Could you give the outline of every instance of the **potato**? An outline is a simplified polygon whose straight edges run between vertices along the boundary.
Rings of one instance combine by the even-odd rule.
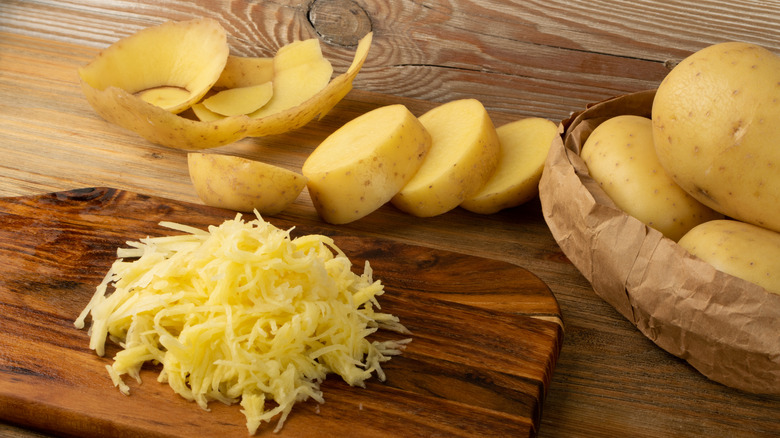
[[[143,100],[135,94],[136,90],[128,91],[117,85],[104,87],[116,73],[115,66],[122,63],[114,58],[120,58],[128,54],[121,41],[105,51],[102,55],[80,70],[82,91],[93,109],[105,120],[134,132],[151,142],[177,149],[197,150],[222,146],[249,136],[256,137],[285,133],[302,127],[315,118],[324,116],[351,90],[353,81],[364,63],[372,42],[372,32],[360,39],[353,61],[347,71],[335,77],[321,90],[305,101],[295,106],[255,119],[243,115],[220,118],[210,121],[194,120],[177,115]],[[144,38],[142,50],[151,51],[158,42],[153,38]]]
[[[264,215],[275,215],[287,208],[301,193],[306,183],[306,178],[298,173],[276,166],[235,156],[194,152],[188,154],[189,173],[197,194],[206,205],[244,212],[251,212],[255,210]]]
[[[203,106],[214,113],[225,116],[234,116],[252,113],[268,103],[273,94],[273,86],[272,82],[267,82],[262,84],[222,90],[206,98],[202,102]]]
[[[580,154],[587,166],[590,175],[619,208],[671,239],[676,241],[696,225],[722,216],[702,204],[683,190],[666,174],[655,153],[651,120],[645,117],[629,115],[622,115],[608,119],[594,129],[583,146]]]
[[[674,68],[659,86],[652,107],[655,145],[660,162],[675,181],[696,199],[727,216],[780,232],[780,126],[777,122],[780,118],[780,57],[757,45],[735,42],[729,42],[709,46],[691,55]]]
[[[225,66],[213,88],[239,88],[262,84],[273,80],[274,74],[274,57],[244,57],[229,55]]]
[[[491,214],[507,208],[523,204],[538,194],[538,186],[548,152],[553,140],[558,133],[557,125],[550,120],[535,117],[520,120],[500,126],[496,130],[499,139],[500,151],[497,167],[492,176],[477,193],[459,205],[463,208],[476,213]]]
[[[308,179],[307,187],[315,208],[323,220],[336,224],[348,223],[361,218],[374,211],[386,203],[411,179],[422,163],[431,145],[431,137],[416,117],[403,105],[397,104],[377,108],[350,121],[330,135],[312,152],[303,165],[302,172]]]
[[[485,108],[477,99],[462,99],[439,105],[418,118],[431,136],[432,144],[429,153],[417,173],[391,200],[392,204],[403,211],[419,217],[429,217],[441,214],[451,210],[476,193],[487,181],[496,169],[500,150],[499,141],[495,128]]]
[[[226,33],[217,21],[208,18],[179,22],[167,22],[157,26],[146,28],[115,43],[103,51],[89,64],[79,69],[79,74],[82,81],[97,92],[118,88],[130,94],[138,94],[139,99],[154,104],[159,104],[164,110],[178,114],[202,98],[218,79],[227,61],[229,50]]]
[[[769,230],[750,224],[733,220],[716,220],[697,225],[677,242],[689,252],[712,265],[717,269],[731,275],[754,283],[773,293],[780,294],[780,233]]]
[[[282,47],[274,58],[273,94],[268,104],[251,113],[249,117],[258,118],[297,106],[309,99],[326,87],[331,78],[333,71],[331,63],[323,58],[319,42],[316,38],[292,43]]]

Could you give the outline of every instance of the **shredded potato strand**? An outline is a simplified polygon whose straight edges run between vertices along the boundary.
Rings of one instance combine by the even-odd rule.
[[[208,411],[208,402],[240,403],[251,435],[264,423],[279,415],[276,431],[281,429],[295,402],[311,399],[324,402],[319,386],[329,372],[338,374],[350,385],[361,386],[374,373],[384,381],[381,363],[400,353],[408,341],[369,342],[366,337],[381,328],[407,333],[395,316],[379,312],[377,297],[384,293],[382,282],[374,281],[368,262],[361,276],[351,272],[352,263],[329,237],[314,234],[291,239],[290,233],[265,222],[258,214],[256,219],[245,223],[240,215],[206,231],[166,221],[160,224],[186,234],[143,239],[117,251],[118,258],[75,323],[81,329],[87,316],[92,316],[90,348],[104,356],[106,337],[122,346],[109,369],[111,380],[126,395],[130,391],[121,376],[126,375],[140,382],[140,370],[147,361],[163,365],[158,380],[169,384],[174,391]]]

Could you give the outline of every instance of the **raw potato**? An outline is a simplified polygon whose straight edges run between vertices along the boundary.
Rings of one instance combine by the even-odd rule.
[[[167,22],[157,26],[144,29],[115,43],[103,51],[89,64],[78,70],[83,86],[93,89],[95,94],[119,88],[130,94],[138,94],[139,99],[162,107],[165,111],[176,113],[183,111],[202,98],[218,79],[227,61],[229,50],[226,33],[219,23],[211,19],[200,19],[182,22]]]
[[[273,57],[242,57],[230,55],[222,72],[213,87],[216,88],[239,88],[257,85],[272,81],[274,76]]]
[[[775,294],[780,294],[780,234],[754,225],[733,220],[716,220],[699,225],[687,233],[678,243],[692,254],[711,264],[717,269],[731,275],[754,283]]]
[[[206,205],[244,212],[251,212],[255,210],[264,215],[275,215],[287,208],[299,195],[306,183],[306,178],[295,172],[265,163],[235,156],[194,152],[188,154],[189,173],[197,194]]]
[[[198,150],[226,145],[247,137],[259,137],[285,133],[302,127],[317,117],[324,117],[352,88],[352,83],[362,67],[372,43],[372,33],[368,33],[359,43],[352,63],[347,71],[333,78],[323,90],[296,106],[254,120],[244,115],[221,118],[213,121],[201,121],[179,116],[147,102],[130,92],[119,87],[95,88],[94,82],[103,81],[103,77],[109,78],[116,73],[110,68],[103,68],[114,64],[114,61],[100,61],[100,69],[92,63],[80,70],[82,90],[87,100],[96,112],[105,120],[134,132],[151,142],[177,149]],[[121,42],[103,52],[111,54],[111,58],[124,56]],[[144,46],[146,50],[158,43],[153,39],[147,39]]]
[[[327,86],[333,73],[332,64],[323,57],[318,39],[311,39],[292,43],[281,48],[274,58],[273,96],[268,104],[252,113],[249,117],[258,118],[297,106],[309,99]]]
[[[244,87],[227,89],[221,91],[203,100],[203,105],[209,110],[220,115],[227,116],[235,116],[247,114],[255,111],[269,102],[273,94],[273,85],[270,81],[266,83]]]
[[[674,68],[659,86],[653,104],[652,113],[656,148],[660,162],[679,185],[698,200],[727,216],[780,232],[780,123],[780,57],[756,45],[734,42],[712,45],[694,53]]]
[[[496,129],[500,146],[500,153],[497,167],[490,179],[475,195],[461,203],[461,207],[472,212],[483,214],[492,214],[504,209],[520,205],[538,195],[538,186],[548,152],[553,140],[558,133],[557,125],[550,120],[533,117],[505,124]]]
[[[432,145],[427,157],[414,177],[392,199],[392,204],[403,211],[419,217],[429,217],[441,214],[451,210],[476,193],[486,182],[496,169],[500,150],[499,141],[495,128],[485,108],[477,99],[462,99],[443,104],[422,115],[419,119],[431,135]]]
[[[656,155],[653,142],[652,122],[648,118],[630,115],[615,116],[597,126],[587,139],[580,154],[587,166],[590,175],[620,209],[660,232],[669,238],[676,241],[697,224],[723,216],[700,203],[679,187],[665,172]]]
[[[389,105],[372,110],[348,122],[324,140],[305,161],[301,172],[308,178],[307,186],[315,208],[323,220],[336,224],[348,223],[361,218],[374,211],[390,200],[412,177],[423,161],[431,145],[431,137],[415,116],[404,105]]]

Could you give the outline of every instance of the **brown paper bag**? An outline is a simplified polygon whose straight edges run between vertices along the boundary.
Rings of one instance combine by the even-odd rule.
[[[645,335],[663,349],[685,360],[707,377],[728,386],[752,393],[780,394],[780,295],[770,293],[756,285],[716,270],[711,265],[692,256],[673,241],[620,210],[591,178],[579,153],[590,132],[604,120],[622,113],[649,117],[655,90],[613,98],[593,105],[560,123],[559,136],[552,145],[539,186],[544,217],[555,239],[566,255],[592,285],[595,292],[630,321]]]

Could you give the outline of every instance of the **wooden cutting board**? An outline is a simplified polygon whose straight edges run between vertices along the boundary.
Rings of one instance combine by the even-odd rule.
[[[562,343],[561,317],[557,302],[545,284],[523,268],[508,263],[400,243],[374,237],[349,235],[344,229],[319,223],[290,223],[282,219],[268,218],[269,222],[284,229],[295,226],[294,235],[317,233],[330,234],[360,270],[366,258],[387,291],[380,299],[382,310],[397,315],[411,331],[413,340],[403,354],[386,363],[387,381],[369,380],[365,388],[351,388],[334,375],[322,384],[325,404],[309,401],[296,404],[279,435],[272,434],[275,422],[261,426],[257,435],[290,436],[535,436],[538,429],[544,400]],[[162,219],[202,227],[234,218],[233,212],[104,188],[93,188],[35,196],[0,199],[0,419],[59,435],[129,437],[248,436],[240,406],[212,403],[210,413],[174,394],[169,387],[156,381],[158,370],[151,366],[142,372],[142,385],[128,380],[132,393],[125,397],[113,386],[105,368],[119,347],[110,347],[103,359],[88,349],[88,331],[75,329],[73,322],[114,260],[116,248],[128,241],[172,232],[157,225]]]

